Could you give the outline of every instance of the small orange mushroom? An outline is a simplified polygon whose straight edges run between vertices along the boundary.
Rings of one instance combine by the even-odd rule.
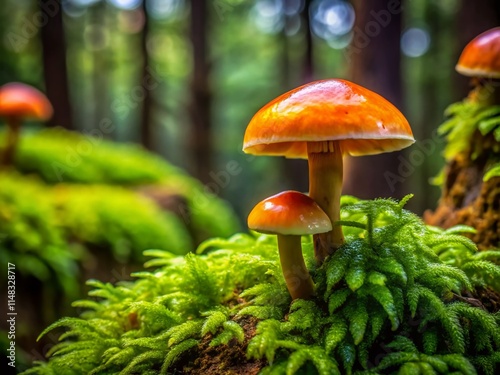
[[[376,154],[399,150],[411,145],[414,141],[411,129],[406,119],[396,107],[378,94],[346,80],[332,79],[313,82],[302,86],[283,94],[266,105],[255,114],[245,131],[243,152],[256,155],[277,155],[289,158],[301,158],[308,159],[309,167],[309,195],[327,214],[333,225],[333,231],[315,235],[315,256],[319,264],[344,243],[344,239],[341,226],[335,224],[340,218],[340,198],[342,189],[343,169],[343,152],[354,156]]]
[[[500,78],[500,26],[486,31],[479,35],[466,45],[462,53],[456,66],[456,70],[463,75],[473,77],[496,78]]]
[[[53,109],[49,101],[43,93],[31,86],[20,83],[9,83],[0,87],[0,117],[5,118],[8,126],[7,142],[3,157],[3,164],[7,165],[12,163],[19,136],[21,121],[25,119],[32,119],[42,121],[48,120],[52,115]]]
[[[493,85],[490,81],[494,79],[500,79],[500,26],[486,31],[479,35],[466,45],[455,68],[460,74],[471,77],[474,87],[469,94],[468,99],[474,102],[482,102],[486,105],[490,105],[494,102],[500,100],[495,94],[497,85]]]
[[[307,195],[294,191],[285,191],[259,202],[250,213],[248,219],[248,228],[262,233],[277,234],[280,261],[288,290],[293,299],[310,299],[314,294],[314,285],[303,259],[301,244],[301,236],[326,232],[332,229],[331,222],[325,212]]]

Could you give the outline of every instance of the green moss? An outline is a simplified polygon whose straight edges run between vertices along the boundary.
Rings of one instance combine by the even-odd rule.
[[[16,174],[3,172],[0,176],[0,261],[3,267],[8,262],[15,263],[20,273],[26,277],[32,276],[45,283],[50,281],[64,290],[66,294],[74,298],[78,287],[77,283],[78,263],[86,257],[88,248],[110,249],[117,260],[139,262],[143,261],[142,251],[149,248],[164,248],[176,254],[184,254],[192,248],[191,239],[182,222],[173,214],[161,211],[154,203],[138,194],[123,188],[97,185],[71,185],[61,184],[54,186],[49,186],[33,177],[27,178]]]
[[[500,163],[496,163],[489,167],[489,168],[486,172],[483,178],[484,183],[494,177],[500,177]]]
[[[445,110],[445,115],[449,117],[438,129],[439,134],[446,135],[447,144],[443,153],[447,161],[451,160],[457,155],[470,152],[473,159],[477,157],[481,152],[481,144],[475,144],[471,142],[473,134],[478,130],[483,137],[492,134],[497,143],[493,151],[500,154],[500,106],[480,101],[475,101],[468,98],[460,102],[451,105]]]
[[[187,199],[189,216],[186,212],[185,219],[193,228],[199,238],[205,239],[214,236],[228,236],[238,230],[238,221],[232,209],[226,202],[207,192],[202,184],[178,168],[170,164],[160,157],[150,153],[135,144],[120,144],[101,139],[55,128],[23,135],[15,159],[15,168],[26,174],[37,174],[49,184],[66,183],[120,185],[130,187],[149,185],[154,185],[182,195]]]
[[[269,365],[261,372],[267,374],[317,373],[322,374],[347,373],[438,373],[493,374],[498,370],[500,338],[497,316],[463,302],[459,297],[462,291],[472,291],[476,282],[488,283],[487,279],[479,279],[449,262],[448,251],[475,253],[475,244],[456,233],[439,231],[426,227],[418,217],[402,208],[406,199],[399,203],[390,200],[360,201],[345,196],[342,216],[347,242],[318,269],[314,268],[311,239],[304,236],[303,243],[305,258],[317,287],[317,297],[310,301],[298,300],[291,302],[280,270],[275,237],[238,234],[228,239],[211,239],[198,248],[198,254],[181,257],[157,250],[145,253],[155,258],[148,263],[155,271],[136,273],[137,281],[112,285],[93,281],[89,300],[75,302],[75,306],[88,309],[78,318],[64,318],[46,329],[42,334],[64,327],[59,344],[50,351],[48,363],[38,363],[24,374],[81,373],[167,373],[182,353],[190,351],[196,355],[197,344],[208,334],[212,335],[211,345],[225,345],[232,339],[241,342],[243,334],[234,317],[245,315],[254,315],[261,320],[247,348],[247,358],[266,358]],[[499,268],[489,259],[480,259],[494,268]]]
[[[5,270],[8,262],[16,264],[18,272],[25,276],[33,276],[43,282],[55,284],[64,289],[66,295],[74,297],[78,287],[74,275],[77,271],[77,261],[83,255],[74,248],[68,248],[64,234],[59,225],[59,219],[53,203],[45,186],[39,182],[31,179],[27,180],[16,175],[0,173],[0,264]]]

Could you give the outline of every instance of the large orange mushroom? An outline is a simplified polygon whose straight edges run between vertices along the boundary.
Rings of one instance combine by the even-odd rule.
[[[333,225],[333,230],[323,234],[315,235],[315,258],[320,263],[344,243],[344,239],[341,226],[335,224],[340,218],[340,198],[342,189],[343,167],[343,154],[358,155],[367,155],[400,150],[414,143],[412,132],[407,120],[396,107],[379,95],[367,89],[346,80],[332,79],[313,82],[302,86],[283,94],[266,105],[255,114],[245,131],[243,152],[256,155],[273,155],[308,159],[309,167],[309,194],[327,214]]]
[[[258,232],[277,235],[280,260],[281,265],[287,287],[293,299],[310,299],[314,294],[314,285],[303,259],[301,243],[301,236],[326,232],[332,230],[332,225],[326,213],[308,196],[296,191],[285,191],[259,202],[250,213],[248,219],[248,227]]]
[[[12,163],[19,136],[20,128],[22,120],[31,119],[41,121],[46,121],[52,116],[53,110],[49,101],[43,93],[31,86],[20,83],[9,83],[0,87],[0,116],[6,119],[8,130],[6,146],[3,157],[3,164],[6,165]]]

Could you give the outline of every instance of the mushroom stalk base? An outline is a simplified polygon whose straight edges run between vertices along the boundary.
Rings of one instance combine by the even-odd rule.
[[[293,299],[301,298],[302,299],[309,299],[314,296],[314,285],[303,259],[301,243],[301,236],[293,235],[277,235],[280,260],[281,265],[288,291]]]
[[[6,144],[3,156],[2,164],[5,166],[10,165],[13,163],[16,147],[19,139],[20,127],[20,121],[16,118],[11,118],[7,120],[8,127]]]
[[[330,232],[314,235],[315,258],[320,265],[327,256],[331,254],[345,242],[341,226],[335,224],[340,218],[340,201],[342,189],[343,169],[342,152],[338,141],[330,141],[326,142],[308,142],[308,149],[309,177],[309,196],[321,207],[331,220],[333,228]]]
[[[498,85],[498,81],[494,82],[488,81],[482,81],[476,78],[471,81],[474,86],[474,88],[469,92],[468,96],[468,100],[478,103],[482,103],[486,106],[492,105],[500,103],[500,90],[497,89]]]

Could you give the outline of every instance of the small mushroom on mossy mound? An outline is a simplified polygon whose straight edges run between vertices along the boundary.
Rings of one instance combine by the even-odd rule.
[[[5,166],[12,163],[14,156],[15,150],[18,140],[22,121],[30,119],[41,121],[46,121],[53,115],[53,108],[49,101],[43,93],[31,86],[24,84],[15,82],[6,84],[0,87],[0,117],[3,117],[6,121],[8,128],[7,140],[2,162]]]
[[[462,52],[455,69],[461,74],[466,76],[475,77],[493,78],[500,79],[500,61],[499,57],[500,51],[500,26],[486,31],[476,37],[470,42],[466,46]]]
[[[285,191],[259,202],[250,213],[248,219],[248,227],[258,232],[277,235],[280,261],[288,290],[293,299],[310,299],[314,294],[314,285],[302,255],[301,236],[327,232],[332,230],[331,222],[325,212],[307,195],[294,191]]]
[[[500,26],[486,31],[476,37],[468,43],[462,52],[456,67],[456,71],[465,76],[472,77],[472,82],[474,86],[469,95],[468,98],[473,101],[485,102],[485,104],[500,104],[499,91],[497,88],[500,80]],[[496,84],[492,83],[496,80]]]
[[[243,152],[256,155],[269,155],[308,159],[309,167],[309,195],[327,214],[333,225],[333,230],[314,236],[315,256],[318,263],[322,263],[327,256],[331,254],[344,243],[344,239],[341,226],[335,224],[340,218],[340,200],[343,176],[343,153],[355,156],[370,155],[400,150],[411,145],[414,141],[411,129],[406,119],[396,107],[379,95],[367,89],[346,80],[330,79],[309,83],[283,94],[266,105],[255,114],[245,131]]]

